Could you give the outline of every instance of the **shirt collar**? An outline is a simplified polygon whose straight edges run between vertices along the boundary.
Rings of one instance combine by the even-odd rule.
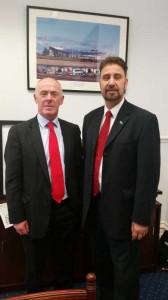
[[[124,98],[118,103],[120,104],[118,104],[111,109],[110,109],[111,112],[114,119],[116,118],[119,111],[124,102],[125,99]],[[106,112],[109,111],[109,110],[106,106],[105,104],[104,111],[104,115],[105,117]]]
[[[37,115],[37,119],[41,127],[43,128],[47,125],[48,121],[49,123],[50,121],[38,113]],[[59,123],[58,118],[57,116],[52,122],[54,123],[57,128],[58,126],[58,121]]]

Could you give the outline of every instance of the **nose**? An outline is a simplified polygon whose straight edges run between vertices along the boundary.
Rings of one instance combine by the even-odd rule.
[[[113,77],[111,76],[109,80],[109,84],[110,86],[114,86],[115,85],[115,81]]]
[[[50,92],[48,92],[46,96],[46,100],[48,101],[52,101],[52,96]]]

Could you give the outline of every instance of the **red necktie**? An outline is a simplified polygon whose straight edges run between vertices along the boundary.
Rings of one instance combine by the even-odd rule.
[[[104,149],[107,139],[110,127],[110,122],[112,115],[111,111],[107,111],[105,120],[102,126],[98,137],[96,149],[94,165],[93,184],[93,194],[94,198],[100,191],[99,180],[99,172],[101,160],[103,155]]]
[[[50,165],[51,179],[52,193],[52,197],[56,202],[60,203],[63,198],[65,190],[64,189],[64,180],[62,166],[58,144],[57,137],[54,130],[54,126],[53,122],[50,122],[46,125],[48,126],[50,130],[49,137],[49,147]]]

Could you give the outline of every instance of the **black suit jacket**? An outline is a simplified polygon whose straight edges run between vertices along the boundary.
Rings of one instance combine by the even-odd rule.
[[[105,148],[103,158],[102,181],[102,189],[101,193],[102,197],[99,207],[99,216],[106,232],[114,238],[128,238],[131,234],[131,223],[132,221],[142,225],[149,225],[158,187],[160,167],[160,138],[158,124],[156,116],[149,112],[129,103],[125,100],[119,112],[108,137]],[[83,142],[85,166],[84,185],[84,190],[83,213],[82,222],[84,226],[88,212],[92,196],[92,187],[93,169],[95,149],[101,121],[103,116],[104,107],[100,107],[87,114],[84,119],[83,130]]]
[[[44,149],[37,119],[37,117],[32,119],[18,124],[12,127],[9,132],[5,151],[6,173],[6,195],[9,213],[10,222],[16,224],[21,222],[27,219],[30,227],[30,233],[32,237],[42,237],[46,233],[49,223],[52,199],[51,201],[51,187]],[[78,126],[60,119],[59,120],[63,137],[65,152],[65,180],[69,199],[68,199],[70,208],[74,211],[74,215],[80,218],[82,193],[82,152],[81,145],[80,130]]]

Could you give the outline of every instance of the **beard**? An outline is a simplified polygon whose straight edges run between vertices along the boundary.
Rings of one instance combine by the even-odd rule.
[[[112,89],[110,90],[105,91],[103,96],[106,101],[115,101],[120,102],[122,99],[125,93],[125,89],[122,93],[115,89]]]

